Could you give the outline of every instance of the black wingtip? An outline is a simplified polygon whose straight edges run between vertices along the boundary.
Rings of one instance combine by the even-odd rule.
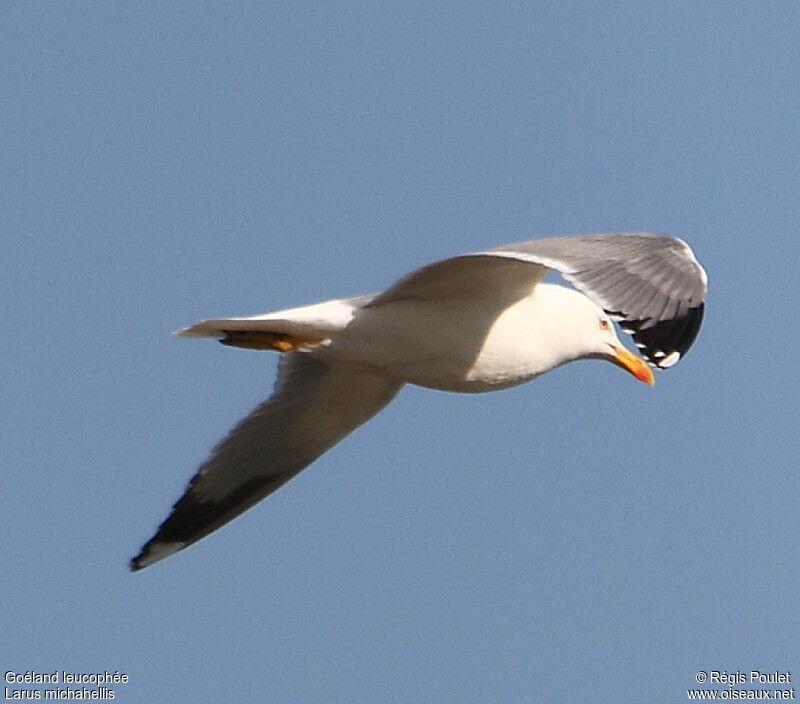
[[[624,328],[630,328],[635,342],[647,359],[655,366],[663,369],[671,366],[684,357],[698,335],[703,319],[705,303],[701,302],[697,307],[688,308],[684,314],[675,318],[648,325],[649,320],[625,321]]]
[[[135,573],[147,567],[157,561],[160,557],[153,559],[153,550],[156,539],[154,538],[149,541],[143,546],[138,554],[130,560],[128,564],[130,572]],[[166,557],[167,555],[162,556]]]
[[[254,477],[226,495],[220,500],[201,500],[191,486],[176,504],[168,517],[159,527],[155,535],[142,548],[139,554],[129,562],[130,570],[134,572],[149,566],[191,545],[239,515],[294,476],[299,470],[293,468],[278,474]]]

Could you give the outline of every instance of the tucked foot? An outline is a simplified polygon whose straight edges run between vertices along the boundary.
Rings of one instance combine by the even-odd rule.
[[[301,338],[287,334],[257,331],[223,331],[226,336],[219,341],[225,345],[250,349],[269,350],[275,350],[281,352],[288,352],[302,345],[319,343],[321,340]]]

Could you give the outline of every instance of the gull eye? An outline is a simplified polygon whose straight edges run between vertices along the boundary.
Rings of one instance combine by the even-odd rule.
[[[600,328],[603,330],[608,330],[610,327],[610,322],[606,319],[601,319],[600,322]]]

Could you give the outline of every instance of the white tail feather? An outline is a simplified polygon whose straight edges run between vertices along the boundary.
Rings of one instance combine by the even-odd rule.
[[[326,338],[333,333],[343,329],[352,319],[354,312],[372,298],[371,295],[346,299],[336,299],[306,306],[267,313],[253,316],[207,319],[175,331],[174,335],[184,337],[225,337],[228,332],[246,331],[279,333],[294,336],[312,338]]]

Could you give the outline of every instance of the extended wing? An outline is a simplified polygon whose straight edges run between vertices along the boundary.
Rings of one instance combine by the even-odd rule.
[[[626,233],[570,236],[527,241],[454,257],[430,264],[412,272],[367,304],[374,306],[406,298],[455,297],[473,297],[484,296],[514,301],[528,294],[549,269],[556,271],[621,323],[622,330],[632,334],[637,345],[652,364],[660,368],[670,367],[688,351],[699,331],[703,316],[707,277],[688,245],[680,239],[648,233]]]
[[[239,423],[215,448],[190,482],[185,492],[154,536],[131,562],[131,570],[138,570],[188,546],[225,524],[288,481],[333,445],[376,413],[394,397],[401,385],[360,366],[341,364],[330,365],[300,352],[291,352],[281,356],[277,383],[273,395]]]

